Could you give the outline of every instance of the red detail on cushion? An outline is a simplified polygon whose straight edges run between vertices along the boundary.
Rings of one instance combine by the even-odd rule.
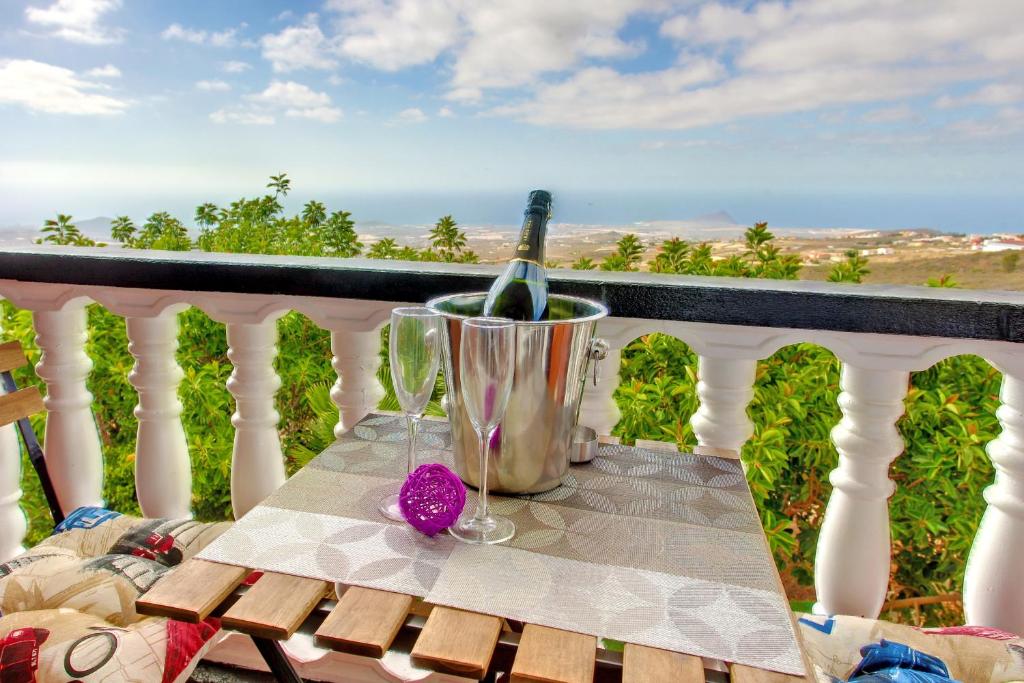
[[[984,638],[1001,641],[1006,640],[1015,640],[1019,636],[993,627],[975,626],[966,625],[962,626],[919,629],[924,633],[930,635],[964,635]]]
[[[162,683],[172,683],[191,662],[197,653],[217,632],[221,628],[219,619],[209,618],[197,624],[191,624],[171,619],[167,619],[167,639],[165,660]]]
[[[242,583],[242,585],[248,586],[252,586],[263,575],[263,571],[254,571],[248,575]]]
[[[38,668],[40,647],[47,639],[50,633],[48,629],[32,628],[21,628],[10,631],[7,636],[0,641],[0,683],[35,683],[35,672]]]

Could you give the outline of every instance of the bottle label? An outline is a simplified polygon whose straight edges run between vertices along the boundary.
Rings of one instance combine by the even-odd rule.
[[[536,215],[532,214],[525,218],[522,230],[519,244],[517,248],[517,252],[529,252],[532,248],[534,230],[538,221]]]

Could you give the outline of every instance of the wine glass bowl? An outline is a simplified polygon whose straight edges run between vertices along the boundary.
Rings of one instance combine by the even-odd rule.
[[[408,473],[415,468],[415,448],[419,422],[426,408],[435,385],[440,359],[441,331],[441,316],[427,307],[400,307],[392,311],[389,338],[389,356],[392,379],[397,399],[407,419],[408,435]],[[379,510],[385,517],[397,521],[404,521],[398,502],[398,493],[381,499]]]
[[[515,528],[511,520],[489,514],[487,472],[490,436],[501,421],[507,407],[513,384],[515,360],[516,327],[513,321],[501,318],[477,317],[463,320],[461,328],[460,353],[460,370],[462,399],[468,416],[476,431],[480,459],[478,499],[476,510],[472,515],[466,513],[448,530],[453,536],[468,543],[485,544],[497,543],[510,539],[514,534]]]

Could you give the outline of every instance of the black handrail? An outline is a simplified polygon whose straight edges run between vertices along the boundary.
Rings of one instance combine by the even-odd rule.
[[[550,291],[598,300],[609,306],[613,316],[751,326],[1024,342],[1024,293],[883,285],[854,285],[816,282],[589,271],[550,270]],[[141,250],[34,246],[0,248],[0,279],[71,284],[177,290],[294,295],[389,301],[420,302],[441,294],[485,290],[499,270],[494,266],[392,261]]]

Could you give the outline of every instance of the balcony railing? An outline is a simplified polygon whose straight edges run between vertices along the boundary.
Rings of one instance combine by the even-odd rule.
[[[582,422],[608,434],[619,419],[614,393],[621,349],[633,339],[655,331],[682,339],[697,353],[700,405],[690,422],[699,445],[738,450],[754,431],[746,409],[752,397],[757,362],[790,343],[812,342],[833,351],[842,362],[840,405],[843,417],[831,432],[840,457],[816,552],[815,585],[821,611],[878,616],[886,594],[890,563],[888,500],[895,488],[887,472],[905,446],[895,423],[903,412],[910,374],[956,354],[977,354],[1004,373],[998,417],[1003,432],[987,446],[996,470],[995,482],[984,492],[987,506],[966,567],[964,606],[968,622],[1024,632],[1024,437],[1024,296],[1015,293],[620,273],[552,271],[551,291],[603,300],[613,313],[597,330],[612,345],[599,382],[585,391]],[[237,401],[230,499],[238,517],[283,483],[285,474],[273,397],[281,382],[273,369],[278,317],[294,309],[329,331],[337,382],[330,394],[340,413],[339,433],[375,407],[384,392],[376,379],[380,332],[394,306],[445,293],[486,289],[495,273],[494,267],[381,261],[42,247],[0,250],[0,295],[32,313],[42,358],[35,369],[47,386],[46,454],[62,507],[101,504],[102,457],[86,383],[92,363],[85,352],[87,304],[96,302],[124,318],[135,366],[128,378],[138,391],[137,496],[144,515],[188,516],[192,474],[176,387],[183,375],[175,360],[178,311],[194,305],[225,326],[234,370],[226,386]],[[25,534],[13,433],[2,434],[0,452],[0,556],[16,554]]]

